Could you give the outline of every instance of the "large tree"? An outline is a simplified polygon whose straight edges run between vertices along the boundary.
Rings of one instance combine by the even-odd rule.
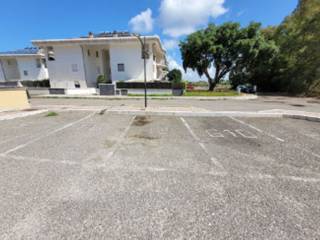
[[[252,63],[257,56],[262,56],[268,53],[273,46],[267,44],[268,40],[262,37],[260,33],[260,24],[252,23],[247,28],[241,28],[239,24],[230,22],[218,26],[211,23],[206,29],[198,31],[188,36],[185,41],[180,42],[180,49],[182,54],[183,64],[185,71],[189,68],[195,71],[197,71],[200,76],[204,75],[207,77],[209,85],[209,90],[213,91],[217,83],[219,83],[229,72],[237,73],[237,76],[244,75],[244,71],[247,71],[249,64],[245,66],[243,62]],[[214,69],[214,76],[210,76],[210,68]]]
[[[320,72],[319,68],[320,64],[320,48],[319,44],[320,34],[320,7],[319,0],[300,0],[298,6],[292,14],[286,18],[276,30],[274,38],[280,49],[281,58],[285,60],[281,67],[283,71],[280,80],[284,86],[283,90],[288,92],[299,93],[304,92],[308,93],[316,91],[320,94]]]
[[[256,23],[252,23],[246,28],[242,29],[242,33],[243,39],[238,42],[237,47],[240,56],[235,61],[234,67],[231,71],[229,77],[231,84],[235,87],[240,84],[250,83],[250,84],[258,86],[260,90],[265,90],[270,91],[276,87],[277,83],[273,81],[274,77],[278,73],[279,69],[278,67],[280,62],[279,55],[279,50],[272,38],[272,34],[276,31],[272,28],[261,30],[260,24]]]
[[[237,56],[236,43],[241,37],[240,25],[237,23],[226,23],[218,27],[217,25],[211,24],[204,30],[200,30],[188,36],[186,40],[180,43],[180,48],[182,55],[183,63],[183,67],[185,71],[189,68],[197,72],[200,76],[204,75],[207,77],[209,85],[209,90],[213,91],[217,83],[231,70],[234,61]],[[215,69],[214,77],[210,75],[210,70],[213,66]]]

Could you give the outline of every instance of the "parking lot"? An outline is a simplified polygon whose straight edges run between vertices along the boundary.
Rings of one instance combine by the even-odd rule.
[[[57,116],[47,117],[45,113],[0,122],[0,239],[320,239],[320,123],[301,120],[274,118],[142,116],[122,115],[91,111],[60,111]]]

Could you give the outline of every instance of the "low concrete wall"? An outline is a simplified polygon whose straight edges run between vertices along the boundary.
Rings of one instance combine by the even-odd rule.
[[[0,109],[10,110],[17,109],[25,109],[30,107],[27,95],[27,93],[25,88],[0,88]]]
[[[29,88],[31,87],[27,88],[29,93],[31,96],[40,95],[48,95],[49,93],[49,89],[47,88]]]
[[[66,95],[92,95],[97,94],[97,92],[96,88],[75,88],[73,89],[66,89]]]
[[[167,94],[169,95],[172,94],[172,90],[170,89],[147,89],[147,94],[158,95],[156,94],[160,95]],[[128,94],[135,94],[140,95],[144,94],[144,89],[126,89],[128,90]]]

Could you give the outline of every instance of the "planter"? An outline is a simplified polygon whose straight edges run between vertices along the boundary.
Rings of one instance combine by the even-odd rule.
[[[63,88],[49,88],[49,94],[60,95],[64,95],[65,93],[65,89]]]
[[[115,84],[99,84],[100,94],[101,95],[115,95],[116,91],[115,90]]]
[[[122,96],[127,96],[128,94],[128,90],[126,89],[121,89],[120,91]]]
[[[184,89],[172,89],[172,95],[175,96],[182,96],[184,92]]]

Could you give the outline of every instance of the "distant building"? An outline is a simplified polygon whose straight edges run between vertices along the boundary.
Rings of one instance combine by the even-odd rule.
[[[36,46],[43,49],[47,60],[48,67],[50,78],[50,84],[52,88],[96,88],[98,75],[104,75],[109,82],[124,81],[143,81],[144,77],[144,68],[141,47],[139,40],[132,34],[125,32],[114,32],[110,33],[90,34],[87,36],[78,38],[46,40],[35,40],[31,42]],[[148,48],[149,56],[147,60],[147,77],[148,81],[159,81],[164,79],[167,67],[166,54],[162,46],[158,36],[145,36]]]
[[[19,50],[4,52],[0,52],[0,82],[14,82],[26,80],[43,80],[49,78],[48,73],[45,56],[41,52],[38,48],[27,48]]]

